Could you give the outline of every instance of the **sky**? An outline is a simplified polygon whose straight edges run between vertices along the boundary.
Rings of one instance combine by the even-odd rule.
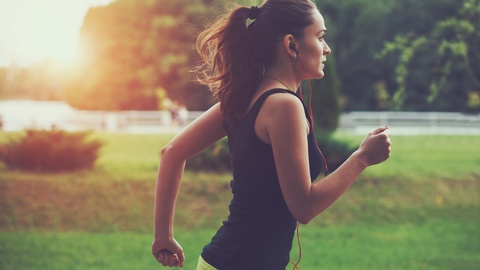
[[[113,1],[111,0],[0,0],[0,66],[10,66],[14,64],[20,66],[28,66],[49,58],[64,62],[72,62],[75,60],[77,48],[79,31],[85,15],[89,8],[93,6],[105,5]]]

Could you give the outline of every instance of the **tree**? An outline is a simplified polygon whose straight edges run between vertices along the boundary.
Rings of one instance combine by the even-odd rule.
[[[325,18],[328,30],[327,39],[333,51],[332,56],[336,59],[337,69],[341,83],[340,91],[345,101],[345,110],[385,110],[391,109],[414,110],[459,110],[464,106],[465,96],[461,95],[441,92],[442,97],[438,96],[434,102],[427,102],[431,94],[429,85],[432,78],[430,72],[431,66],[437,62],[437,55],[433,54],[426,44],[421,44],[421,40],[417,40],[413,45],[414,38],[420,36],[429,37],[429,33],[442,21],[450,17],[462,18],[457,14],[466,0],[447,0],[427,1],[405,0],[401,1],[387,0],[383,1],[367,0],[346,0],[342,1],[328,0],[317,1],[319,8]],[[404,78],[408,81],[405,92],[399,91],[399,77],[404,70],[399,69],[399,61],[403,61],[398,54],[388,54],[381,58],[375,57],[385,48],[384,41],[394,41],[398,38],[408,38],[404,43],[407,47],[418,46],[410,55],[405,51],[404,57],[412,59],[409,63],[407,71],[409,75]],[[458,88],[464,78],[459,76],[448,80],[449,88]],[[389,96],[389,102],[379,101]],[[402,106],[398,107],[399,100],[403,100]]]
[[[85,109],[120,110],[154,110],[158,108],[159,100],[158,89],[165,89],[171,99],[180,100],[186,103],[193,90],[207,94],[196,94],[196,102],[207,103],[206,98],[209,94],[206,89],[195,85],[189,80],[188,70],[196,60],[193,45],[195,32],[192,21],[207,10],[205,4],[201,1],[159,1],[137,0],[118,0],[108,5],[92,8],[87,12],[81,31],[80,38],[84,60],[78,69],[74,78],[66,90],[66,97],[68,102],[75,107]]]
[[[428,103],[430,108],[439,108],[443,110],[480,111],[480,105],[476,101],[480,94],[480,46],[480,34],[476,30],[476,26],[480,25],[480,0],[465,0],[456,15],[438,22],[431,31],[424,34],[414,33],[399,35],[392,42],[387,42],[379,56],[383,58],[394,53],[399,61],[395,69],[397,88],[392,100],[395,109],[402,109],[411,94],[407,89],[415,85],[415,73],[422,73],[427,80],[423,89],[429,90],[424,98]],[[414,61],[415,56],[423,55],[424,61]],[[425,55],[432,56],[426,59]]]
[[[389,76],[384,73],[389,69],[372,57],[382,46],[381,40],[390,37],[392,32],[385,20],[397,2],[391,0],[383,1],[349,0],[340,1],[330,0],[318,1],[318,7],[325,18],[328,31],[326,38],[329,45],[332,49],[332,56],[336,61],[336,68],[340,81],[340,92],[345,102],[345,110],[349,111],[354,110],[368,110],[375,109],[374,104],[374,95],[373,85],[380,80],[384,80]]]

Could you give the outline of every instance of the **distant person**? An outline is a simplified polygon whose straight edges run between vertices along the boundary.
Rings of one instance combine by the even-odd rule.
[[[230,183],[233,194],[229,215],[210,242],[204,248],[198,261],[197,269],[248,270],[256,269],[267,270],[285,269],[291,259],[289,255],[297,223],[306,224],[336,201],[350,186],[366,167],[385,161],[390,155],[389,127],[380,127],[368,134],[360,146],[343,165],[320,181],[313,182],[325,166],[325,162],[316,142],[312,127],[313,122],[303,103],[295,93],[302,80],[324,78],[324,63],[331,51],[325,40],[326,28],[324,20],[314,3],[308,0],[266,0],[260,7],[237,7],[200,34],[197,41],[197,48],[204,62],[196,72],[199,81],[208,85],[219,102],[190,124],[162,149],[156,185],[154,238],[152,252],[158,262],[165,266],[183,266],[185,258],[183,249],[173,236],[173,221],[175,204],[186,160],[224,137],[228,137],[234,179]]]
[[[179,124],[181,125],[185,125],[187,123],[188,119],[188,115],[189,113],[186,106],[182,103],[181,102],[178,106],[178,114]]]
[[[178,105],[174,102],[170,102],[169,106],[168,107],[168,111],[170,112],[171,120],[171,124],[175,126],[179,124],[179,109]]]

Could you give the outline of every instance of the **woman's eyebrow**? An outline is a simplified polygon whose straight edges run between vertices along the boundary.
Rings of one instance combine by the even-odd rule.
[[[326,27],[325,29],[321,29],[321,30],[317,32],[317,36],[318,34],[322,34],[322,31],[324,35],[327,31]]]

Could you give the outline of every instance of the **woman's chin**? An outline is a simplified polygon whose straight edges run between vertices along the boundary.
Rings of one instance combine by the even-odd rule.
[[[317,70],[314,72],[310,72],[310,75],[309,73],[306,79],[322,79],[325,75],[324,71],[323,70],[323,66],[321,69]]]
[[[321,79],[325,76],[325,72],[324,74],[323,70],[319,71],[316,75],[315,73],[315,77],[311,79]]]

